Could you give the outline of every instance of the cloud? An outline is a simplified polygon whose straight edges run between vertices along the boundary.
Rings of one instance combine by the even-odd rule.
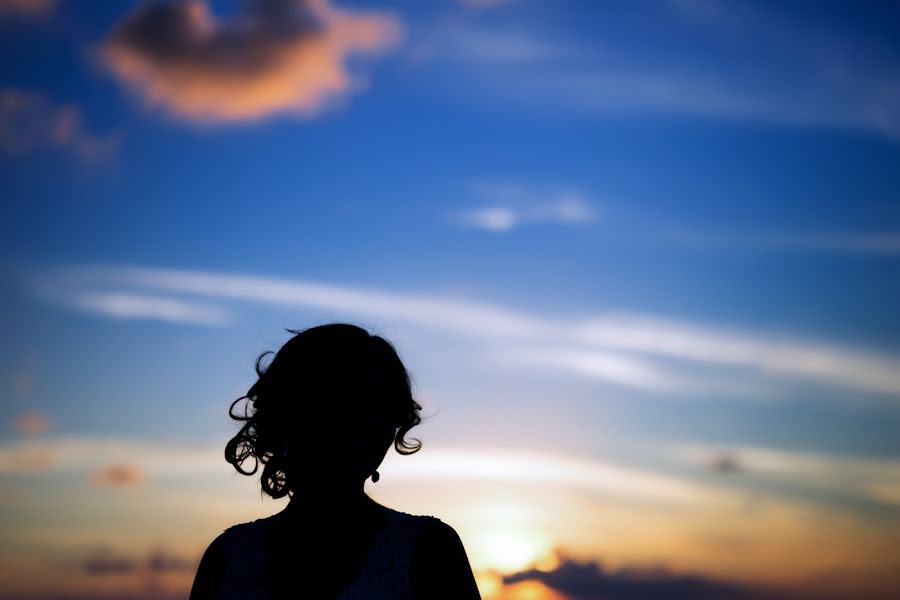
[[[900,140],[900,103],[890,49],[880,48],[877,39],[853,38],[852,28],[824,28],[800,19],[790,22],[782,16],[790,11],[762,10],[751,3],[693,2],[658,3],[644,19],[634,23],[627,7],[609,6],[604,20],[593,23],[591,39],[541,35],[519,23],[488,27],[462,22],[441,36],[431,54],[448,58],[450,66],[470,80],[469,89],[475,87],[508,106],[590,116],[627,115],[683,115],[711,119],[777,123],[790,126],[865,131]],[[665,21],[666,39],[659,38],[653,24]],[[689,18],[672,18],[672,8]],[[693,7],[688,11],[676,8],[680,5]],[[705,30],[697,34],[698,21]]]
[[[72,307],[111,318],[128,320],[133,319],[140,319],[209,326],[221,326],[231,321],[230,312],[221,307],[165,297],[140,294],[116,292],[84,291],[70,298],[68,302]]]
[[[146,568],[153,573],[165,573],[191,571],[195,569],[197,565],[196,561],[190,560],[180,556],[173,554],[161,549],[157,549],[150,553],[145,562]]]
[[[654,234],[653,240],[667,239],[675,243],[702,248],[723,249],[743,249],[837,254],[846,255],[883,255],[887,256],[900,255],[900,231],[842,232],[833,231],[811,232],[783,232],[711,231],[691,230],[683,228],[669,228]]]
[[[90,478],[96,475],[99,483],[112,483],[116,481],[131,481],[141,477],[187,474],[202,472],[221,472],[224,466],[220,448],[216,447],[186,445],[175,447],[129,439],[68,437],[59,437],[23,440],[16,442],[0,443],[0,473],[27,473],[35,471],[35,462],[40,462],[41,471],[86,471]],[[42,461],[35,461],[33,457],[43,457]],[[111,460],[117,461],[113,465],[109,464]]]
[[[21,414],[16,421],[16,427],[18,431],[31,435],[44,433],[48,431],[50,427],[50,420],[46,415],[35,411],[31,411]]]
[[[83,570],[85,574],[93,576],[98,576],[121,575],[134,573],[139,568],[139,563],[131,558],[116,555],[107,550],[102,550],[85,559],[83,565]]]
[[[274,305],[324,309],[333,314],[375,317],[381,320],[408,323],[437,331],[476,339],[498,358],[515,354],[532,364],[544,357],[546,364],[575,373],[604,372],[626,383],[650,374],[650,383],[640,385],[645,390],[654,386],[653,381],[685,381],[686,375],[668,374],[650,359],[678,360],[706,370],[695,378],[701,389],[709,383],[709,369],[724,369],[726,377],[734,379],[733,369],[741,369],[750,375],[798,380],[900,397],[900,357],[776,334],[769,335],[651,315],[609,312],[576,319],[532,314],[507,307],[442,296],[393,292],[291,279],[227,273],[154,268],[82,266],[43,270],[35,275],[35,293],[47,300],[74,297],[98,284],[159,292],[206,296],[221,300],[238,300]],[[546,351],[552,346],[572,360],[563,361]]]
[[[311,118],[333,101],[360,87],[344,64],[351,54],[375,54],[387,50],[401,38],[402,28],[399,19],[386,13],[341,10],[331,6],[329,0],[248,0],[243,11],[228,20],[219,20],[211,11],[207,0],[191,0],[184,2],[145,3],[116,27],[101,49],[102,60],[117,77],[142,95],[149,105],[162,106],[176,116],[196,122],[216,123],[251,120],[282,113]]]
[[[672,449],[668,454],[688,463],[711,469],[715,472],[761,476],[792,484],[814,487],[900,507],[900,459],[865,456],[845,456],[748,446],[714,446],[695,444]]]
[[[120,134],[96,135],[85,129],[80,109],[73,104],[55,105],[40,93],[12,88],[0,89],[0,149],[9,153],[20,154],[47,147],[66,149],[87,160],[107,158],[117,151],[121,138]]]
[[[121,555],[105,548],[96,551],[85,559],[82,566],[83,573],[92,576],[128,575],[142,573],[149,575],[154,575],[177,572],[193,571],[196,567],[198,562],[169,552],[163,549],[152,550],[143,558]]]
[[[506,448],[477,448],[464,450],[452,448],[429,447],[429,452],[410,456],[389,453],[384,464],[394,482],[417,482],[429,480],[469,480],[562,486],[590,492],[653,500],[684,505],[717,503],[721,505],[737,502],[736,498],[726,491],[692,482],[688,479],[648,469],[641,469],[595,459]],[[94,483],[106,485],[134,485],[149,478],[186,477],[227,472],[229,468],[222,458],[221,447],[162,444],[123,439],[59,437],[42,441],[0,443],[0,474],[30,472],[29,466],[21,463],[21,456],[40,453],[56,458],[45,470],[57,472],[87,472]],[[113,465],[109,464],[111,457],[118,461]]]
[[[496,232],[505,232],[526,224],[551,223],[576,225],[594,222],[598,217],[598,211],[584,195],[571,191],[548,191],[532,190],[519,186],[500,184],[482,184],[476,186],[476,193],[489,202],[489,206],[474,208],[459,214],[456,220],[464,225]]]
[[[26,473],[45,472],[57,468],[57,454],[54,447],[45,443],[35,445],[11,445],[0,449],[0,473]]]
[[[743,470],[744,466],[741,462],[739,456],[730,452],[723,452],[709,458],[709,468],[718,474],[735,473]]]
[[[704,576],[678,575],[663,569],[637,569],[629,568],[612,571],[606,569],[598,562],[581,562],[565,559],[554,569],[546,571],[531,569],[502,577],[505,584],[512,584],[525,581],[538,581],[577,600],[591,600],[601,598],[605,600],[638,600],[661,599],[719,600],[763,597],[738,584],[712,579]]]
[[[724,504],[738,502],[729,492],[696,484],[688,480],[658,472],[633,468],[608,462],[523,450],[485,448],[464,450],[433,448],[421,455],[402,457],[392,454],[385,458],[385,468],[390,471],[392,480],[409,480],[415,482],[429,479],[444,480],[471,479],[489,481],[563,486],[604,495],[614,494],[686,505],[715,503]]]
[[[596,317],[583,322],[576,335],[586,343],[704,363],[748,367],[760,372],[805,379],[883,393],[900,394],[900,361],[896,357],[776,336],[765,337],[727,329],[715,328],[658,317],[620,314],[612,316]]]
[[[499,6],[512,3],[513,0],[457,0],[458,3],[464,7],[470,9],[479,10],[498,7]]]
[[[146,478],[145,473],[139,468],[133,465],[123,464],[117,464],[108,466],[96,470],[90,475],[90,480],[94,485],[123,486],[129,487],[142,484]]]
[[[56,4],[56,0],[0,0],[0,18],[6,15],[14,15],[31,18],[44,16],[51,13]]]

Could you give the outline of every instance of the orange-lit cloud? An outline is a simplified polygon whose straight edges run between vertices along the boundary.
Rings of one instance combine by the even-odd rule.
[[[7,14],[11,14],[29,17],[34,17],[43,16],[50,13],[56,4],[56,0],[0,0],[0,17]]]
[[[191,0],[187,2],[145,4],[119,24],[102,48],[101,57],[115,75],[140,93],[149,104],[161,106],[180,117],[199,122],[223,122],[255,119],[278,113],[289,113],[308,117],[319,113],[327,104],[358,86],[344,62],[352,53],[373,54],[386,50],[399,40],[402,30],[399,20],[386,13],[341,10],[331,6],[328,0],[251,0],[242,14],[227,20],[218,20],[205,0]]]
[[[91,482],[98,485],[123,486],[132,486],[142,484],[145,479],[145,474],[141,469],[133,465],[117,464],[102,468],[94,471],[91,475]]]
[[[121,137],[117,134],[99,136],[87,131],[80,108],[72,104],[55,105],[40,93],[17,89],[7,88],[0,91],[0,150],[18,154],[46,147],[53,147],[71,150],[84,159],[97,159],[109,156],[117,149]]]
[[[38,434],[43,433],[49,430],[50,426],[49,418],[45,415],[34,411],[30,411],[20,415],[16,421],[16,427],[18,431],[28,434]]]

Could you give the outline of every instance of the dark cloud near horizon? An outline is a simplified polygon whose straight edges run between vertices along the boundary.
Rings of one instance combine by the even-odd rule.
[[[106,576],[140,574],[153,575],[160,575],[168,573],[191,571],[195,569],[199,561],[186,558],[161,549],[151,551],[147,556],[140,558],[118,555],[108,550],[104,549],[98,551],[84,560],[82,569],[85,574],[95,576]]]
[[[561,562],[557,568],[550,571],[531,569],[503,577],[504,584],[512,584],[531,580],[540,582],[577,600],[759,600],[776,598],[738,584],[694,575],[678,575],[663,569],[623,569],[612,571],[607,570],[598,562],[582,562],[566,559]]]

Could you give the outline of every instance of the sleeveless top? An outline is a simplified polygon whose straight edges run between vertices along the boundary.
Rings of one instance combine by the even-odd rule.
[[[427,520],[436,517],[412,515],[389,508],[383,526],[376,532],[374,542],[367,550],[362,568],[356,577],[339,593],[338,600],[413,600],[410,585],[410,565],[412,553],[420,531]],[[251,522],[239,524],[228,528],[224,534],[227,540],[227,560],[219,600],[271,600],[269,594],[260,587],[258,583],[265,556],[263,544],[263,529],[266,519],[258,519]]]

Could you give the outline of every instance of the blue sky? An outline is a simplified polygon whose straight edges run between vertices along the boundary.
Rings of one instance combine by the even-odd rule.
[[[440,448],[510,447],[651,470],[759,498],[806,502],[896,528],[900,493],[900,370],[900,41],[897,3],[658,1],[629,2],[446,1],[430,3],[312,2],[294,7],[319,23],[314,35],[281,28],[231,2],[192,2],[197,14],[170,10],[149,39],[139,35],[158,3],[17,1],[0,1],[0,132],[2,316],[7,341],[0,349],[8,424],[0,433],[0,452],[14,457],[17,444],[114,439],[214,447],[233,429],[224,411],[252,382],[252,360],[287,339],[284,330],[336,319],[361,322],[395,341],[435,415],[422,426],[422,438]],[[744,478],[723,478],[709,458],[734,455]],[[186,41],[165,28],[180,22],[205,33]],[[647,556],[666,562],[666,548],[648,542]],[[569,539],[549,525],[546,535],[563,544]]]

